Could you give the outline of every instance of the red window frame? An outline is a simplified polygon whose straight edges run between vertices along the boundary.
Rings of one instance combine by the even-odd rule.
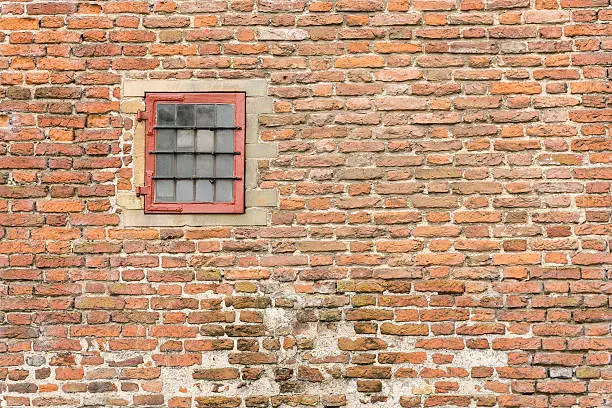
[[[245,139],[246,117],[246,96],[245,92],[218,93],[146,93],[145,100],[146,110],[138,115],[138,120],[146,120],[145,131],[145,164],[144,187],[138,188],[138,193],[144,196],[144,213],[155,213],[245,213]],[[204,103],[234,104],[234,124],[238,128],[234,130],[234,151],[238,153],[234,155],[234,174],[237,178],[234,182],[234,200],[230,202],[155,202],[155,184],[153,178],[155,174],[155,154],[151,153],[156,149],[156,131],[155,133],[157,104],[163,102],[186,103]]]

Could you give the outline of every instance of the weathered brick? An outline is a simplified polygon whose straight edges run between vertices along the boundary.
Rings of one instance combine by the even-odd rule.
[[[0,376],[5,383],[2,396],[7,406],[71,406],[98,405],[191,407],[354,406],[355,384],[360,404],[408,407],[461,406],[605,406],[609,382],[609,294],[611,179],[610,41],[612,13],[606,0],[386,0],[291,0],[129,1],[86,2],[37,0],[0,5],[1,100],[0,113],[0,338]],[[240,215],[142,214],[136,189],[143,181],[143,122],[136,117],[147,91],[208,90],[245,91],[247,96],[246,156],[247,212]],[[386,392],[405,379],[415,379],[398,394]],[[479,392],[464,394],[466,381]]]
[[[0,20],[0,30],[35,30],[39,28],[39,20],[32,18],[6,17],[2,17]]]

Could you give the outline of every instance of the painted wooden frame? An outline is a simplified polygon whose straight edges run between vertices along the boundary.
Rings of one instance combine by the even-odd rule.
[[[144,196],[144,213],[213,213],[217,214],[226,213],[242,214],[245,210],[245,149],[246,115],[246,94],[242,92],[218,93],[147,93],[145,97],[145,112],[139,112],[138,120],[146,120],[145,153],[145,165],[144,186],[137,189],[139,194]],[[155,174],[155,154],[150,152],[156,151],[156,133],[155,128],[157,120],[156,116],[157,104],[165,102],[188,103],[234,104],[234,121],[236,128],[234,132],[234,177],[233,202],[155,202],[155,184],[153,178]]]

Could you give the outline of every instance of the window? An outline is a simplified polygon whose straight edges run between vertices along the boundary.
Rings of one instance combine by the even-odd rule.
[[[145,185],[138,191],[145,197],[145,213],[244,213],[245,125],[245,93],[146,93],[146,110],[138,118],[146,120],[145,155]]]

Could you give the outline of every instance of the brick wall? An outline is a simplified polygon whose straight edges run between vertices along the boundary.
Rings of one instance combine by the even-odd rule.
[[[0,238],[0,406],[339,407],[603,407],[612,405],[610,312],[611,120],[612,8],[607,0],[257,0],[154,1],[0,2]],[[134,190],[132,135],[137,125],[135,112],[125,107],[122,85],[127,79],[195,79],[266,79],[275,112],[259,115],[258,141],[276,146],[278,157],[258,160],[257,189],[278,191],[279,205],[270,209],[265,226],[122,227],[117,196]]]

